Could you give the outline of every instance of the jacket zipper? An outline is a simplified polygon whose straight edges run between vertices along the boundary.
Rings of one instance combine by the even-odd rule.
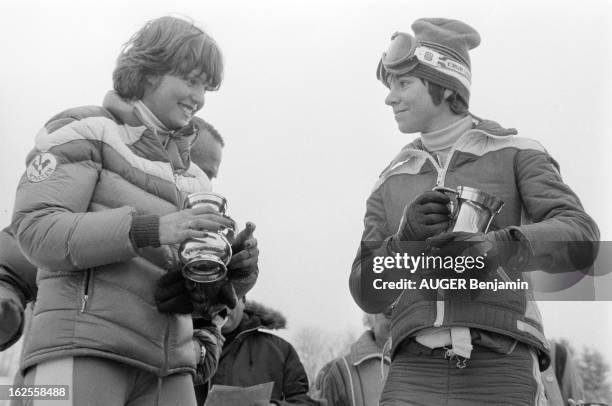
[[[445,180],[447,171],[450,165],[453,156],[455,151],[454,145],[450,150],[447,156],[447,160],[445,165],[442,165],[437,156],[432,156],[432,162],[433,160],[438,171],[436,182],[436,187],[444,187]],[[445,293],[443,289],[438,289],[438,294],[440,297],[440,299],[436,301],[436,316],[433,323],[433,327],[441,327],[443,324],[445,316]]]
[[[437,171],[437,175],[435,187],[444,186],[447,171],[452,159],[452,157],[455,151],[454,145],[449,152],[446,165],[442,165],[437,158],[430,153],[426,151],[415,149],[408,150],[405,152],[410,152],[417,155],[424,155],[434,166]],[[445,309],[444,292],[439,289],[439,293],[441,296],[441,300],[436,300],[436,317],[433,324],[434,327],[440,327],[442,324],[444,319]],[[392,308],[396,307],[406,290],[403,290],[396,300],[391,304]],[[399,166],[406,161],[402,161],[394,166]]]
[[[162,373],[166,373],[168,368],[169,358],[168,347],[170,324],[170,319],[171,315],[167,314],[166,316],[165,314],[166,322],[166,326],[164,334],[164,348],[163,346],[164,354],[164,364],[162,369]],[[197,370],[197,365],[196,368]]]
[[[85,272],[84,281],[83,291],[81,303],[81,307],[80,312],[85,312],[89,297],[89,287],[92,269],[88,268]]]

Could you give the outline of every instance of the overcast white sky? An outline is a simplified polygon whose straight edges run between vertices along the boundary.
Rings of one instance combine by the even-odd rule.
[[[600,226],[603,240],[612,240],[610,173],[612,76],[612,8],[607,1],[373,1],[201,1],[9,1],[0,3],[0,44],[1,54],[0,130],[4,147],[0,151],[1,179],[0,224],[9,224],[17,180],[25,168],[24,159],[40,126],[56,112],[79,105],[100,104],[106,91],[112,87],[111,74],[120,47],[146,20],[170,13],[184,14],[200,22],[220,44],[226,60],[225,82],[218,93],[209,94],[201,116],[215,125],[228,141],[216,189],[229,198],[229,213],[240,222],[255,221],[261,252],[261,275],[250,297],[282,310],[289,318],[290,332],[312,324],[333,331],[360,327],[360,313],[348,292],[347,279],[361,233],[366,198],[379,173],[402,146],[415,137],[399,133],[389,108],[383,103],[387,90],[374,78],[377,62],[393,31],[409,31],[412,21],[420,17],[460,18],[479,30],[483,43],[472,52],[473,81],[471,109],[475,114],[519,129],[520,135],[540,140],[561,164],[562,174]],[[568,337],[576,346],[589,345],[600,349],[612,363],[609,345],[612,341],[612,303],[546,303],[542,305],[547,333],[552,337]]]

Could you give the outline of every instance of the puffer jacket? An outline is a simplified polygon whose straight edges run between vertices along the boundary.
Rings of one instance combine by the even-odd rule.
[[[386,356],[383,363],[383,349],[377,345],[372,331],[368,329],[356,342],[352,344],[348,355],[332,360],[322,368],[316,380],[317,388],[329,406],[371,406],[378,405],[388,370],[389,360]]]
[[[182,372],[196,373],[191,316],[159,313],[153,297],[157,281],[166,271],[180,267],[176,247],[166,246],[135,249],[130,237],[133,216],[169,214],[181,209],[186,194],[210,189],[209,178],[195,165],[189,165],[189,150],[194,134],[182,130],[173,134],[157,134],[143,123],[132,107],[114,97],[106,99],[104,107],[84,107],[68,110],[52,118],[37,135],[34,149],[27,158],[27,170],[20,180],[11,229],[27,259],[39,269],[37,277],[38,293],[31,328],[24,346],[22,370],[51,358],[77,356],[92,356],[106,358],[131,365],[161,376]]]
[[[367,201],[364,223],[365,227],[361,241],[373,243],[372,251],[388,253],[390,239],[399,227],[404,208],[420,194],[437,186],[455,188],[460,185],[477,188],[497,197],[505,202],[503,209],[494,219],[490,229],[497,230],[512,227],[529,241],[532,251],[532,263],[544,264],[543,271],[562,272],[576,269],[576,252],[561,249],[551,250],[551,241],[592,241],[591,249],[579,253],[581,264],[587,266],[595,259],[600,232],[591,217],[586,214],[578,198],[568,186],[562,181],[557,164],[537,141],[516,137],[516,131],[504,129],[494,122],[474,120],[474,127],[461,136],[452,147],[445,168],[425,149],[420,138],[406,146],[382,173]],[[395,304],[392,317],[392,358],[402,341],[428,327],[464,326],[503,335],[534,346],[540,354],[541,369],[548,365],[548,344],[543,332],[541,317],[531,291],[503,291],[481,290],[479,294],[466,299],[469,292],[458,291],[445,295],[443,300],[424,299],[420,292],[406,290]],[[368,313],[378,313],[398,299],[399,291],[378,297],[367,284],[361,285],[368,277],[361,265],[368,255],[363,255],[361,245],[353,264],[349,282],[351,294],[359,306]],[[512,275],[511,281],[522,275]],[[511,275],[500,275],[500,279]]]
[[[210,382],[214,385],[222,385],[247,387],[269,382],[274,382],[271,398],[273,403],[280,405],[315,405],[320,404],[308,395],[309,384],[307,375],[297,353],[291,344],[279,337],[261,329],[281,329],[285,327],[286,320],[282,314],[255,302],[247,301],[242,319],[238,327],[231,333],[226,335],[226,341],[223,347],[217,371]],[[208,390],[208,385],[200,385],[195,387],[199,405],[203,403]]]

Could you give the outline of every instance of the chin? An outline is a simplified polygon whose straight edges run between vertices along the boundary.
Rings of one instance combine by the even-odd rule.
[[[178,130],[184,127],[189,124],[189,121],[182,120],[180,121],[175,121],[171,123],[168,125],[166,126],[171,130]]]
[[[420,132],[411,127],[398,123],[398,127],[399,131],[405,134],[408,134]]]

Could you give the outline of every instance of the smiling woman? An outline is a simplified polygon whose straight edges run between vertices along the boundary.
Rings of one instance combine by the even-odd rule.
[[[26,384],[60,384],[72,386],[71,404],[92,404],[93,400],[105,405],[196,405],[192,376],[196,371],[207,380],[216,367],[221,338],[217,316],[206,312],[209,305],[188,292],[180,298],[192,305],[189,311],[180,311],[174,306],[161,307],[158,293],[169,283],[163,277],[176,275],[178,286],[184,285],[179,259],[173,247],[187,239],[201,237],[208,231],[235,227],[233,220],[205,208],[181,209],[188,194],[211,190],[210,179],[197,165],[191,165],[189,151],[199,127],[193,122],[194,114],[203,107],[205,91],[218,89],[222,79],[223,65],[219,48],[211,37],[189,21],[171,17],[163,17],[149,22],[128,41],[121,52],[113,75],[115,92],[108,92],[101,107],[93,106],[72,108],[52,117],[37,135],[34,148],[28,156],[28,168],[19,185],[11,230],[19,244],[16,254],[26,253],[28,260],[39,267],[37,304],[25,342],[22,363]],[[239,280],[245,291],[254,285],[257,274],[255,256],[248,264],[234,267],[240,275],[230,279],[226,287]],[[183,314],[193,311],[207,318],[202,327],[208,334],[193,335],[191,315]]]
[[[142,101],[149,109],[161,122],[166,127],[171,130],[176,130],[187,125],[193,117],[193,115],[203,107],[206,88],[205,81],[206,77],[205,73],[202,78],[193,73],[190,78],[183,78],[171,75],[167,75],[152,77],[146,77],[149,79],[145,87],[145,91]]]
[[[196,26],[180,19],[169,17],[162,17],[148,23],[126,43],[119,58],[113,75],[115,91],[125,100],[141,100],[144,104],[162,124],[162,128],[168,130],[176,130],[187,125],[195,113],[204,106],[204,93],[208,90],[217,90],[222,82],[223,62],[220,51],[215,41]]]

